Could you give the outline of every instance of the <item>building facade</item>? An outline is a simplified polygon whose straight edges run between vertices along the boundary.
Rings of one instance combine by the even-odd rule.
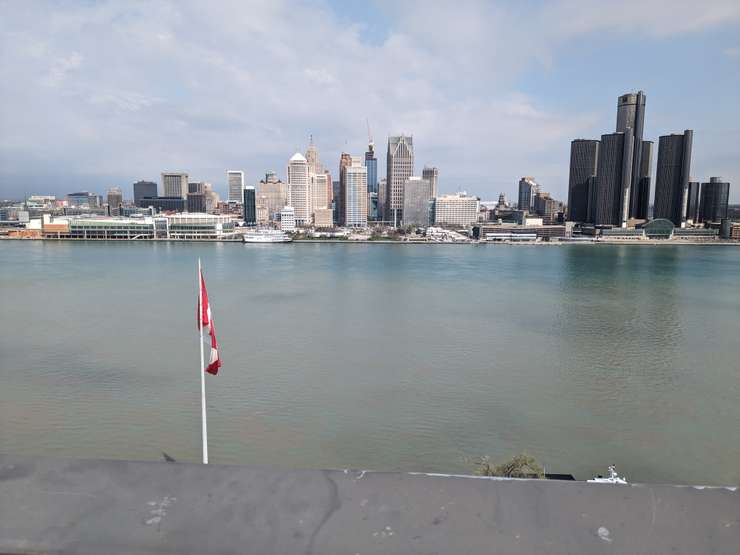
[[[116,187],[111,187],[107,192],[107,203],[110,210],[116,212],[120,208],[123,203],[123,194],[120,188]]]
[[[243,213],[242,214],[245,225],[249,226],[253,226],[257,224],[256,194],[255,187],[251,186],[243,187],[242,206]]]
[[[539,190],[539,187],[532,176],[527,176],[520,179],[518,187],[518,205],[517,207],[519,210],[531,212],[533,208],[534,197]]]
[[[684,134],[673,134],[660,137],[656,173],[656,184],[654,206],[654,217],[668,219],[677,227],[685,227],[688,205],[688,186],[690,178],[690,169],[693,134],[693,130],[685,130]]]
[[[228,202],[241,202],[242,198],[242,190],[244,187],[244,172],[240,170],[227,170],[228,196]]]
[[[571,142],[568,200],[567,199],[568,220],[576,222],[589,222],[589,210],[590,189],[593,179],[597,174],[599,146],[599,140],[577,139]]]
[[[699,216],[699,222],[720,222],[728,217],[728,210],[730,183],[724,180],[720,177],[711,177],[709,182],[702,183]]]
[[[188,187],[188,174],[179,172],[168,173],[164,172],[161,175],[162,188],[164,197],[179,197],[183,199],[187,199]]]
[[[599,150],[597,170],[597,176],[592,180],[593,192],[591,198],[593,205],[592,209],[593,223],[597,225],[609,225],[625,227],[629,216],[629,204],[633,147],[633,136],[631,132],[602,135]]]
[[[439,196],[434,199],[434,221],[435,225],[439,225],[443,224],[448,225],[467,226],[473,224],[477,221],[480,204],[479,197],[469,196],[464,192],[459,193]]]
[[[282,231],[291,232],[295,231],[296,227],[295,211],[294,207],[290,206],[285,206],[280,212],[280,228]]]
[[[287,168],[288,198],[287,205],[293,207],[295,211],[295,221],[296,225],[305,225],[310,224],[312,216],[312,198],[310,188],[310,180],[308,163],[305,157],[299,153],[295,153],[289,161]]]
[[[438,168],[425,166],[422,171],[422,178],[428,180],[430,184],[431,190],[431,197],[435,199],[438,195]]]
[[[395,226],[403,220],[403,213],[404,185],[407,179],[414,174],[414,152],[412,136],[398,135],[400,136],[390,136],[388,140],[386,178],[386,194],[384,199],[385,209],[385,220],[393,222]]]
[[[375,151],[375,143],[371,140],[368,144],[368,149],[365,153],[365,167],[367,168],[368,182],[368,192],[377,194],[378,190],[377,158]]]
[[[280,212],[287,204],[287,185],[279,180],[274,172],[267,172],[264,179],[259,182],[257,189],[257,205],[266,211],[270,221],[278,221]]]
[[[404,187],[403,226],[428,226],[430,223],[430,214],[431,208],[430,204],[435,197],[433,194],[431,182],[427,179],[417,176],[411,176],[406,181]]]
[[[158,196],[158,188],[155,182],[139,180],[133,184],[133,190],[134,204],[138,206],[141,199],[145,197],[153,198]]]
[[[689,181],[688,186],[688,194],[686,218],[687,222],[698,223],[699,221],[700,194],[701,184],[697,181]]]
[[[348,227],[367,227],[367,169],[364,165],[359,157],[353,157],[349,166],[345,168],[345,210],[344,225]]]

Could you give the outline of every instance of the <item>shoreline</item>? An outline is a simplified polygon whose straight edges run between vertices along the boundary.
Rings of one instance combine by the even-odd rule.
[[[639,240],[559,241],[502,241],[450,242],[416,241],[376,240],[318,239],[295,239],[286,243],[246,243],[239,239],[117,239],[81,239],[28,237],[20,238],[0,237],[0,241],[66,242],[81,243],[211,243],[254,245],[320,244],[362,244],[401,245],[405,246],[416,245],[435,246],[433,245],[478,246],[520,246],[524,247],[585,245],[592,246],[604,245],[655,246],[733,246],[740,247],[740,241],[732,240],[698,241],[674,240]]]

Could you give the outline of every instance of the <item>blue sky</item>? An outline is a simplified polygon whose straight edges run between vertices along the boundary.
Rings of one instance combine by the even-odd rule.
[[[100,192],[117,185],[128,195],[137,179],[158,180],[161,170],[187,170],[193,180],[208,180],[224,194],[226,169],[243,169],[252,184],[269,168],[284,176],[287,159],[313,135],[323,163],[335,173],[341,150],[360,155],[365,149],[367,117],[380,153],[383,174],[386,135],[401,132],[414,134],[418,172],[424,164],[438,165],[442,191],[467,190],[489,201],[502,192],[513,199],[519,176],[532,175],[556,197],[566,197],[570,140],[614,131],[616,96],[639,88],[647,93],[646,137],[650,139],[689,128],[695,131],[692,173],[698,180],[721,174],[731,181],[731,201],[740,202],[740,3],[734,1],[689,2],[682,0],[592,2],[573,0],[542,2],[339,2],[204,2],[164,0],[157,2],[0,2],[0,199],[34,192],[63,194],[80,188]]]

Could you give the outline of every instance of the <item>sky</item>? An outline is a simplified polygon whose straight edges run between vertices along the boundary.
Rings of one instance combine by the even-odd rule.
[[[159,180],[161,171],[187,171],[192,181],[209,181],[225,197],[227,168],[245,170],[247,184],[255,184],[270,169],[285,179],[286,162],[295,151],[305,152],[311,134],[323,164],[336,175],[341,151],[362,156],[368,142],[368,123],[379,154],[379,174],[384,175],[388,134],[413,134],[417,174],[425,164],[439,167],[440,192],[465,191],[493,201],[502,192],[515,201],[518,178],[531,175],[556,198],[567,199],[570,140],[595,137],[615,131],[617,95],[642,89],[647,95],[645,138],[657,141],[659,136],[694,129],[692,176],[702,181],[719,174],[731,182],[731,202],[740,202],[740,1],[620,0],[605,2],[574,0],[501,2],[483,1],[238,1],[0,1],[0,198],[89,190],[103,194],[110,186],[119,186],[130,199],[134,180]]]

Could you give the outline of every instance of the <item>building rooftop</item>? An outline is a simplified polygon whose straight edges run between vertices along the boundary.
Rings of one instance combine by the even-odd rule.
[[[221,553],[298,554],[415,553],[518,554],[611,553],[736,554],[740,539],[740,492],[735,488],[713,488],[660,485],[620,485],[542,480],[514,480],[461,476],[333,470],[308,470],[149,462],[57,460],[0,455],[0,553]]]

